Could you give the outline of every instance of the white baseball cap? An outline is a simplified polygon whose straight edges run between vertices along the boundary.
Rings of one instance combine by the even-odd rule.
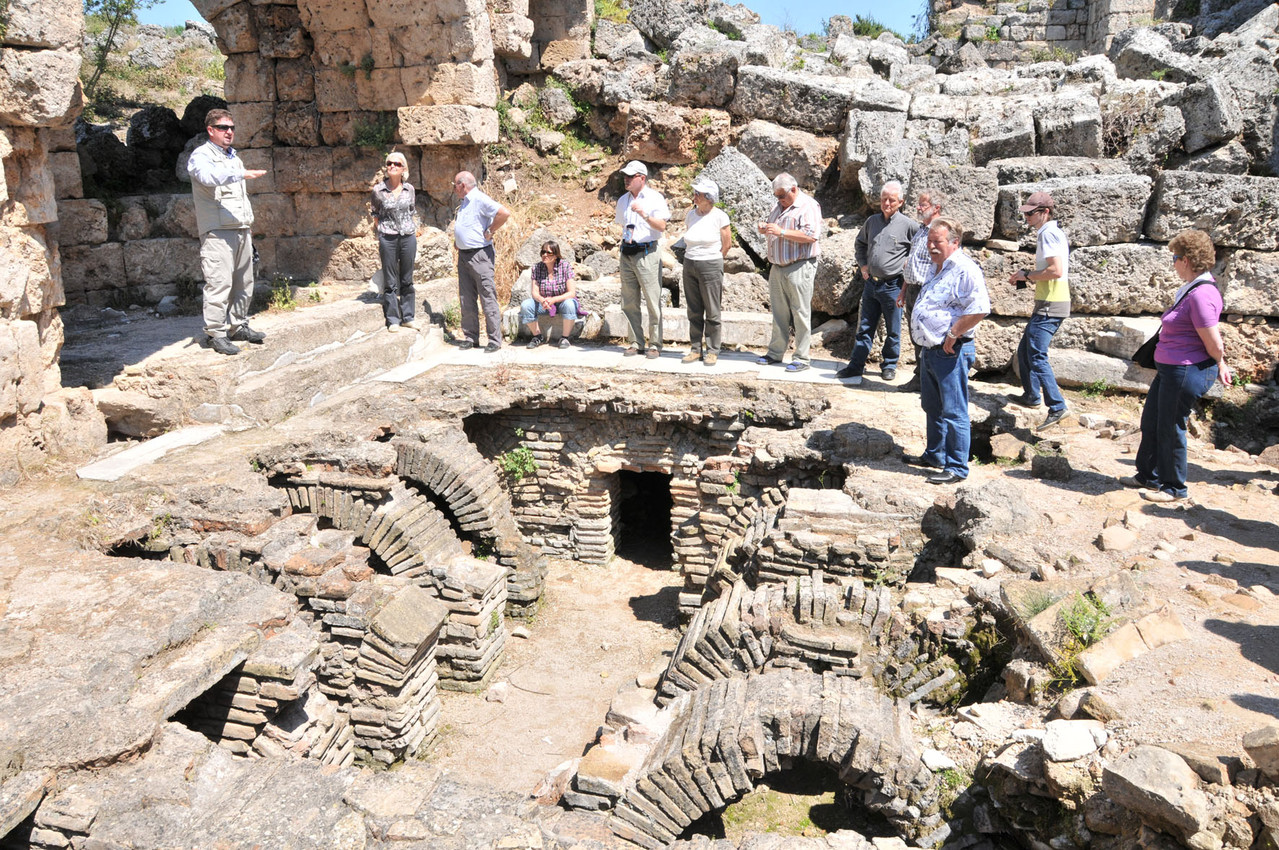
[[[641,174],[648,177],[648,169],[641,161],[633,160],[627,163],[620,172],[628,176],[633,176],[637,174]]]

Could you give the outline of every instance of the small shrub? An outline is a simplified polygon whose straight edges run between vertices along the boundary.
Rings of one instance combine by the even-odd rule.
[[[986,29],[985,40],[993,42],[999,42],[1000,40],[999,28],[994,26],[987,26]]]
[[[359,65],[360,69],[365,73],[366,79],[371,79],[372,72],[375,68],[375,63],[374,59],[371,54],[365,54],[361,59]]]
[[[357,69],[356,65],[343,61],[338,63],[337,67],[340,73],[345,77],[349,79],[353,79]]]
[[[1157,69],[1150,72],[1150,78],[1156,81],[1163,81],[1167,74],[1167,69]]]
[[[461,324],[461,319],[460,304],[456,302],[451,302],[443,309],[443,319],[445,328],[453,329],[460,328]]]
[[[626,23],[629,19],[629,10],[625,9],[618,0],[594,0],[594,8],[596,19],[607,20],[616,23]]]
[[[1079,391],[1082,396],[1089,398],[1096,398],[1104,396],[1111,392],[1113,388],[1104,380],[1098,380],[1085,385]]]
[[[531,450],[525,446],[519,446],[497,456],[498,466],[512,483],[518,482],[536,472],[537,464]]]
[[[292,279],[286,276],[277,274],[271,280],[271,294],[269,302],[269,309],[284,311],[290,311],[298,306],[292,290]]]
[[[380,149],[388,148],[394,144],[398,130],[398,116],[396,112],[382,112],[373,121],[361,121],[356,123],[353,135],[353,141],[356,147]]]
[[[1051,607],[1058,600],[1052,594],[1042,591],[1036,591],[1023,596],[1021,613],[1024,619],[1029,620]]]

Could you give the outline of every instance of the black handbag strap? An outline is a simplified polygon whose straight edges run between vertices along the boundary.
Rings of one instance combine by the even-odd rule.
[[[1186,291],[1163,315],[1165,315],[1174,309],[1191,294],[1194,290],[1200,286],[1215,282],[1208,278],[1207,280],[1199,280],[1192,285]]]

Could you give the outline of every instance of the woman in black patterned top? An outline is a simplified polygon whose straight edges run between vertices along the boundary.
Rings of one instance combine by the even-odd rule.
[[[407,160],[401,152],[388,153],[384,166],[384,178],[373,187],[371,207],[378,239],[384,284],[382,300],[388,332],[395,333],[402,327],[416,330],[420,327],[415,321],[415,294],[413,272],[419,231],[413,186],[407,182]]]

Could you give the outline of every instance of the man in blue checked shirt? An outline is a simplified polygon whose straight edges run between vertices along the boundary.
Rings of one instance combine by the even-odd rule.
[[[928,228],[932,221],[940,216],[946,199],[938,190],[924,190],[919,193],[916,208],[921,226],[913,238],[906,265],[903,270],[903,281],[896,300],[897,306],[903,309],[908,338],[913,307],[923,283],[932,267],[927,245]],[[901,389],[906,392],[919,392],[921,384],[921,366],[922,348],[915,344],[915,374]]]
[[[911,330],[914,338],[922,347],[921,405],[925,413],[927,446],[921,456],[904,455],[905,463],[934,470],[927,480],[936,485],[953,483],[967,479],[971,432],[968,408],[968,374],[975,360],[974,329],[990,311],[991,306],[983,273],[974,261],[960,250],[963,229],[953,219],[937,218],[929,227],[927,243],[933,266],[923,284],[912,315]]]

